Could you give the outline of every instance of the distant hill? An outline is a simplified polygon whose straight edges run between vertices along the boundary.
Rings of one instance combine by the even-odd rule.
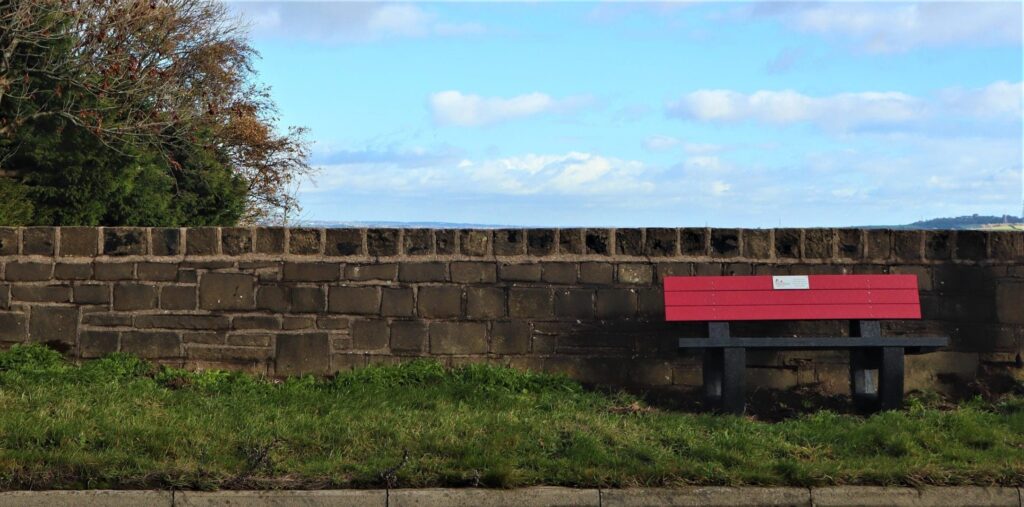
[[[907,229],[979,229],[1002,228],[999,226],[1012,225],[1024,226],[1024,218],[1007,215],[1001,216],[987,216],[974,214],[969,216],[938,218],[915,222],[904,226],[897,226],[894,228]]]
[[[505,225],[463,223],[437,222],[411,222],[389,221],[353,221],[349,222],[335,221],[303,220],[292,224],[293,226],[308,227],[337,228],[422,228],[445,229],[492,229],[510,227]]]

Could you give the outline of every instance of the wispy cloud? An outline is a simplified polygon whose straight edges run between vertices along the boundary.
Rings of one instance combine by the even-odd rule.
[[[999,44],[1017,45],[1021,43],[1022,7],[1019,2],[924,2],[916,3],[876,2],[826,2],[822,3],[767,2],[754,5],[748,12],[755,17],[772,17],[797,30],[833,38],[845,38],[864,51],[875,53],[903,52],[920,47],[935,47],[970,44],[988,45]]]
[[[569,113],[577,111],[591,102],[589,97],[581,96],[556,99],[546,94],[537,92],[505,98],[501,97],[486,97],[450,90],[432,94],[429,98],[428,104],[435,123],[442,125],[471,127],[489,125],[549,113]]]
[[[808,123],[831,131],[845,131],[876,127],[911,124],[928,118],[939,117],[949,118],[961,115],[977,118],[1012,119],[1021,117],[1022,83],[996,82],[985,87],[972,89],[955,88],[940,91],[935,97],[925,99],[894,91],[845,93],[818,97],[806,95],[792,90],[763,90],[748,94],[722,89],[699,90],[685,94],[678,100],[667,103],[665,109],[669,117],[697,121],[722,123],[748,121],[770,124],[785,124]]]
[[[484,33],[487,29],[479,23],[460,23],[442,19],[437,15],[419,5],[369,2],[229,2],[230,8],[249,24],[252,36],[256,38],[291,39],[329,43],[364,42],[397,38],[414,38],[432,36],[464,36]]]

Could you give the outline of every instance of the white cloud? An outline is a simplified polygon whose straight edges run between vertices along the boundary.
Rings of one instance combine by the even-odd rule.
[[[450,90],[432,94],[429,98],[429,106],[435,122],[442,125],[463,126],[484,126],[546,113],[565,113],[577,110],[588,103],[589,99],[585,97],[571,97],[563,99],[555,99],[546,94],[537,92],[507,98],[497,97],[486,97]]]
[[[674,137],[661,135],[655,135],[646,139],[643,144],[645,148],[650,151],[662,151],[672,149],[681,145],[682,141],[679,139]]]
[[[481,160],[451,158],[444,152],[435,155],[423,154],[423,160],[433,162],[429,164],[409,162],[411,150],[395,150],[393,160],[384,159],[379,152],[344,152],[344,156],[321,165],[316,188],[308,192],[340,189],[356,192],[404,192],[417,193],[442,191],[450,193],[517,195],[636,195],[649,193],[657,188],[652,178],[656,172],[640,162],[575,151],[562,154],[533,154]]]
[[[721,196],[727,193],[731,190],[732,186],[724,181],[716,180],[711,182],[709,191],[716,196]]]
[[[401,4],[366,2],[228,2],[229,7],[251,26],[251,34],[257,38],[293,39],[333,43],[344,42],[362,42],[396,38],[411,38],[433,36],[464,36],[484,33],[487,29],[479,23],[456,23],[440,19],[432,12],[414,4]]]
[[[715,171],[723,168],[723,164],[719,157],[707,155],[701,155],[697,156],[693,156],[686,159],[683,164],[684,167],[689,170],[700,171]]]
[[[1021,43],[1021,4],[1017,2],[939,2],[903,3],[871,2],[867,3],[839,2],[812,3],[779,2],[758,4],[751,9],[754,15],[775,17],[797,30],[832,37],[844,37],[868,52],[882,53],[903,52],[918,47],[935,47],[966,44],[998,44],[1017,45]]]
[[[1024,97],[1024,83],[1020,82],[1014,83],[999,81],[982,88],[972,89],[966,89],[958,88],[946,90],[940,93],[940,102],[951,111],[958,113],[984,118],[996,118],[1000,117],[1014,119],[1019,121],[1022,115],[1022,97]]]
[[[750,95],[728,90],[698,90],[666,105],[667,114],[673,117],[706,121],[730,122],[748,120],[776,124],[808,122],[830,129],[845,129],[868,125],[899,123],[919,118],[924,114],[923,104],[919,99],[899,92],[877,92],[845,93],[824,97],[813,97],[790,90],[776,91],[758,91]]]

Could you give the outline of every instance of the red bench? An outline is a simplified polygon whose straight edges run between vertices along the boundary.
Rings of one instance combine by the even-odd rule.
[[[782,349],[848,349],[850,353],[850,386],[855,402],[861,407],[884,410],[897,409],[902,405],[904,377],[904,354],[916,354],[934,351],[948,345],[948,337],[881,337],[879,319],[920,319],[921,315],[916,275],[811,275],[807,276],[730,276],[666,277],[664,281],[665,314],[667,321],[708,321],[708,338],[679,339],[680,349],[703,349],[703,389],[708,401],[726,412],[741,414],[744,410],[746,353],[747,348]],[[850,336],[834,337],[732,337],[729,330],[729,321],[765,321],[769,320],[850,320]],[[878,370],[878,386],[875,388],[873,370]]]

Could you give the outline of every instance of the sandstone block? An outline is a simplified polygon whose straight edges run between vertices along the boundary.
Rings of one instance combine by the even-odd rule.
[[[211,310],[242,310],[255,308],[255,280],[253,275],[229,273],[211,273],[204,273],[200,278],[199,289],[199,298],[200,308]]]
[[[327,332],[315,332],[294,334],[290,333],[281,333],[276,335],[275,374],[281,375],[324,374],[328,372],[330,364],[330,346]]]
[[[359,286],[331,286],[329,290],[328,310],[333,313],[360,314],[378,314],[380,310],[381,294],[379,287]]]

